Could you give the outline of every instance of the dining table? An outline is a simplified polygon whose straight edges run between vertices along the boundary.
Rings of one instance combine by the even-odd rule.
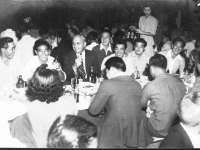
[[[99,82],[95,84],[88,82],[83,82],[79,84],[78,89],[74,89],[69,85],[64,85],[64,96],[68,99],[72,99],[76,102],[76,106],[78,110],[78,114],[77,115],[93,123],[98,127],[101,121],[104,116],[101,114],[94,116],[90,115],[88,111],[90,104],[92,101],[100,85],[100,82]],[[26,97],[25,94],[26,88],[21,88],[11,87],[13,88],[7,89],[4,91],[0,91],[0,100],[17,100],[26,103],[28,102]],[[27,128],[27,133],[30,133],[30,135],[20,135],[21,133],[20,131],[16,131],[17,127],[15,129],[15,125],[11,127],[11,133],[14,137],[21,138],[28,141],[30,146],[27,147],[32,148],[36,145],[35,144],[33,139],[31,136],[31,128],[29,128],[30,123],[27,115],[24,115],[21,119],[26,124]],[[192,88],[194,84],[195,80],[195,79],[194,75],[190,74],[191,75],[187,75],[180,77],[179,75],[175,75],[182,80],[185,85],[187,90],[186,92],[189,92]],[[142,88],[144,88],[147,83],[150,82],[147,77],[144,76],[140,76],[140,78],[135,80],[141,84]],[[20,122],[20,117],[18,117],[18,122]],[[17,125],[17,118],[15,122],[14,123]],[[78,102],[77,100],[77,95],[79,98]]]

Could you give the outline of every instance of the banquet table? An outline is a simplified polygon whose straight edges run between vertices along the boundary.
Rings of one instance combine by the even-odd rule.
[[[83,83],[79,88],[78,95],[79,93],[79,101],[76,105],[78,110],[78,114],[77,115],[84,118],[89,121],[93,123],[98,127],[98,126],[102,119],[103,115],[99,116],[93,116],[88,113],[88,109],[93,97],[97,91],[100,84],[101,83],[95,84],[87,83]],[[13,124],[14,124],[11,128],[11,132],[13,136],[18,138],[19,140],[21,137],[21,141],[25,141],[29,148],[34,148],[35,146],[35,142],[31,135],[31,131],[29,119],[27,119],[27,115],[24,115],[14,120]],[[17,100],[21,101],[26,104],[27,100],[25,97],[25,88],[20,89],[12,88],[6,92],[4,92],[0,91],[0,99]],[[65,85],[65,95],[66,99],[72,99],[76,100],[76,93],[71,89],[71,85]],[[188,92],[191,87],[193,87],[193,86],[195,79],[191,76],[189,77],[183,77],[181,78],[185,85]],[[141,84],[142,88],[149,82],[146,77],[141,77],[140,79],[136,79],[136,81],[137,81]],[[18,130],[20,127],[21,131]],[[22,122],[23,124],[25,126],[22,126]],[[23,129],[27,128],[26,129],[26,130]]]

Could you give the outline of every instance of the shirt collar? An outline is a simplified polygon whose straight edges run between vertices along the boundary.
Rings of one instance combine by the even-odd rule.
[[[82,55],[84,58],[85,54],[85,48],[82,52]],[[77,58],[80,54],[78,53],[76,53]]]
[[[172,51],[172,49],[170,50],[169,51],[166,56],[166,57],[170,57],[170,59],[172,59],[171,55]],[[176,59],[182,59],[181,55],[179,53],[176,57],[175,59],[174,57],[174,61]]]
[[[110,42],[107,50],[108,51],[112,52],[111,46]],[[100,50],[101,50],[105,49],[102,43],[100,45]]]

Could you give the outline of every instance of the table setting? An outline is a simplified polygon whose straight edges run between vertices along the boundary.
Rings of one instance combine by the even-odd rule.
[[[195,82],[196,78],[194,75],[194,73],[188,74],[184,72],[184,73],[179,76],[181,80],[182,80],[186,87],[186,91],[187,89],[186,93],[188,93],[193,86]]]
[[[95,83],[85,82],[81,81],[83,82],[79,82],[78,86],[76,88],[72,88],[74,87],[70,85],[65,85],[64,90],[65,88],[65,96],[71,96],[76,102],[77,109],[80,110],[88,109],[91,102],[93,98],[93,97],[98,90],[100,83],[100,82],[93,84]]]

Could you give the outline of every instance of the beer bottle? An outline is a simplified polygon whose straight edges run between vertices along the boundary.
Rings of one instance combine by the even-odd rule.
[[[94,74],[93,66],[91,66],[90,74],[89,78],[89,82],[93,83],[91,82],[93,82]]]
[[[19,76],[18,80],[16,84],[16,88],[24,88],[25,87],[25,83],[23,79],[22,80],[22,75],[19,75]]]
[[[77,75],[75,78],[75,89],[74,94],[76,101],[76,103],[79,103],[79,80]]]

